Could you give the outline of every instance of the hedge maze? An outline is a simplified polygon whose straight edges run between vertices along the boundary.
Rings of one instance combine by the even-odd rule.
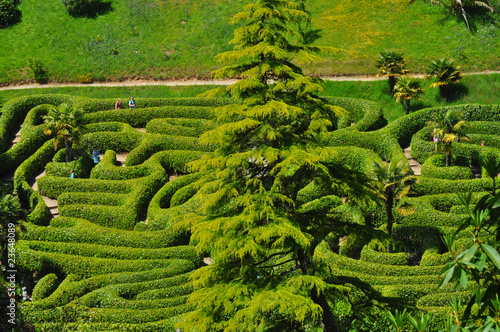
[[[199,144],[198,135],[217,126],[211,121],[213,108],[228,102],[224,100],[196,99],[138,99],[138,110],[113,110],[114,100],[97,100],[61,95],[40,95],[13,99],[5,104],[0,119],[0,176],[14,172],[13,187],[30,211],[25,228],[17,244],[17,266],[25,270],[33,301],[23,302],[20,307],[23,319],[41,331],[77,330],[94,331],[175,331],[184,315],[197,305],[186,300],[193,289],[188,278],[193,271],[204,264],[203,255],[189,245],[189,233],[175,224],[176,217],[190,211],[198,203],[190,200],[197,189],[191,185],[201,174],[191,174],[185,165],[217,147]],[[340,119],[324,141],[335,152],[333,159],[354,169],[369,172],[373,161],[406,159],[403,149],[411,144],[412,156],[423,165],[420,181],[413,189],[415,194],[405,199],[416,206],[415,213],[405,216],[395,215],[397,222],[394,229],[395,253],[388,254],[375,239],[343,236],[340,247],[338,238],[320,248],[331,262],[327,273],[370,284],[385,297],[400,299],[410,306],[431,311],[443,318],[452,297],[467,298],[467,293],[449,286],[438,290],[442,265],[452,257],[443,244],[442,235],[454,232],[466,217],[456,192],[473,192],[475,199],[488,190],[493,180],[484,174],[475,177],[470,166],[477,166],[480,157],[494,156],[500,161],[500,105],[463,105],[453,107],[461,110],[469,124],[466,131],[472,141],[453,144],[454,165],[444,168],[444,156],[435,153],[431,127],[426,124],[440,112],[445,112],[452,107],[423,109],[387,124],[379,106],[371,102],[345,98],[330,98],[331,103],[347,109],[350,113]],[[79,158],[67,165],[64,161],[64,151],[55,152],[51,137],[43,134],[43,116],[49,108],[65,102],[84,111],[87,130],[78,152]],[[345,218],[357,223],[370,223],[382,229],[385,219],[382,208],[374,206],[365,214],[345,213]],[[57,199],[60,215],[53,218],[43,197]],[[101,161],[94,168],[89,153],[95,145],[102,152]],[[21,140],[12,146],[12,138],[22,123]],[[128,155],[123,166],[116,161],[117,153]],[[33,190],[34,178],[42,172],[46,173],[37,180],[37,190]],[[76,169],[77,179],[69,179],[70,169]],[[468,242],[467,232],[463,231],[462,246]]]

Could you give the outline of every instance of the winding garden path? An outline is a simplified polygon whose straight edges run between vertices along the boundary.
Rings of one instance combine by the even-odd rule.
[[[141,80],[117,82],[96,82],[88,84],[80,83],[52,83],[40,85],[41,84],[15,84],[0,86],[0,90],[26,89],[45,88],[74,87],[119,87],[142,86],[179,86],[202,85],[229,85],[238,81],[237,79],[217,80],[183,79],[185,80],[167,80],[163,81],[153,80]],[[348,75],[344,76],[325,76],[321,78],[327,81],[370,81],[383,80],[387,79],[387,77]],[[488,71],[461,73],[464,75],[494,74],[499,74],[500,70],[486,70]],[[425,75],[421,74],[411,74],[412,77],[424,78]]]
[[[411,155],[411,148],[409,145],[408,147],[404,149],[404,151],[405,155],[409,162],[410,166],[410,167],[414,172],[415,175],[419,176],[421,175],[421,171],[422,165],[417,162]]]

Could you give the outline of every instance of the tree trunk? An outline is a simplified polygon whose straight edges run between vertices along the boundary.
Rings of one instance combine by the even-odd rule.
[[[323,332],[338,332],[339,330],[336,324],[333,314],[327,301],[323,293],[317,294],[317,290],[314,288],[311,292],[311,297],[314,302],[319,305],[323,309],[323,313],[321,323],[321,325]]]
[[[393,75],[389,75],[388,77],[389,83],[389,91],[392,96],[394,94],[394,90],[396,79],[397,78]]]
[[[406,99],[405,102],[405,106],[406,114],[409,114],[410,108],[410,99]]]
[[[440,97],[441,99],[445,99],[446,97],[446,93],[445,88],[446,90],[446,85],[439,85],[439,89]]]
[[[68,164],[71,160],[71,153],[72,145],[70,141],[66,136],[65,138],[65,147],[66,157],[66,161]]]
[[[392,212],[394,200],[392,193],[387,194],[387,199],[385,203],[385,207],[387,220],[387,233],[392,236],[392,231],[394,220]],[[387,247],[387,252],[390,253],[392,252],[391,244],[389,243]]]
[[[445,155],[445,163],[446,167],[450,167],[450,163],[451,155],[448,151]]]

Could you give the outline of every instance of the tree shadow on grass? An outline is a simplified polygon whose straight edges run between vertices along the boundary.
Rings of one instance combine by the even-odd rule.
[[[98,1],[89,4],[84,8],[80,11],[73,13],[70,15],[76,18],[80,17],[91,18],[95,18],[99,16],[104,15],[113,10],[111,1],[109,2]]]
[[[417,100],[410,102],[409,113],[410,113],[418,111],[422,109],[431,107],[433,105],[428,104],[423,101]],[[404,109],[404,106],[403,107]]]
[[[444,88],[445,90],[445,98],[446,102],[454,102],[460,100],[464,98],[468,95],[469,91],[468,87],[462,83],[458,83],[456,84],[452,84],[448,85]]]
[[[12,10],[12,16],[9,21],[10,22],[2,22],[0,19],[0,30],[3,29],[8,28],[17,24],[21,22],[22,16],[22,15],[21,11],[17,8],[16,8]]]

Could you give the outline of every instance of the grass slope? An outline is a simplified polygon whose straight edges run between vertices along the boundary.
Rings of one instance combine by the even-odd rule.
[[[28,65],[28,58],[39,58],[49,68],[51,81],[76,81],[79,75],[90,74],[97,80],[119,80],[139,78],[163,79],[193,77],[208,77],[210,71],[216,68],[214,56],[231,48],[228,44],[235,28],[229,24],[231,16],[240,11],[248,0],[122,0],[108,0],[110,10],[104,10],[95,18],[74,18],[69,16],[60,0],[25,1],[19,5],[22,15],[21,23],[0,31],[2,46],[0,50],[0,83],[29,81],[33,77]],[[427,0],[418,0],[409,6],[407,0],[333,0],[329,1],[311,0],[306,4],[313,17],[309,35],[315,44],[333,46],[343,50],[333,55],[325,54],[323,62],[306,67],[308,74],[334,75],[339,74],[375,74],[374,62],[380,50],[393,49],[404,51],[409,60],[409,67],[414,72],[422,72],[431,59],[451,56],[468,71],[500,68],[500,36],[495,22],[499,17],[500,5],[496,4],[497,12],[491,14],[479,11],[468,15],[475,31],[467,31],[463,21],[446,15],[440,7],[430,5]]]

